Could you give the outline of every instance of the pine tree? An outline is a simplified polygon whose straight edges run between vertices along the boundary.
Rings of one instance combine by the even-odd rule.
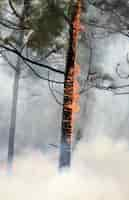
[[[10,45],[14,47],[22,54],[25,48],[29,48],[31,52],[36,51],[38,55],[42,55],[46,50],[52,46],[55,38],[60,35],[64,27],[64,18],[62,14],[65,11],[63,10],[67,3],[60,3],[60,1],[52,1],[40,0],[36,2],[32,0],[26,0],[22,1],[22,0],[17,1],[13,0],[8,0],[9,5],[11,10],[16,18],[15,23],[11,23],[13,22],[7,18],[4,22],[8,23],[10,30],[10,35],[3,39],[1,34],[1,39],[6,46]],[[17,55],[17,59],[15,69],[15,74],[13,88],[13,94],[11,115],[10,124],[9,134],[8,155],[8,166],[10,170],[12,167],[14,155],[15,132],[16,131],[17,109],[18,100],[19,84],[20,75],[21,69],[21,65],[23,62],[20,56]],[[1,7],[1,20],[4,16],[4,12],[2,12],[2,8],[7,6],[6,1],[2,0],[0,5]],[[29,34],[31,30],[31,34],[25,43],[24,37]],[[21,11],[16,8],[21,6]]]

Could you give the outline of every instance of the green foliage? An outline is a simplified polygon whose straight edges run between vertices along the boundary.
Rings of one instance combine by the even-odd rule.
[[[43,49],[49,47],[54,44],[54,41],[57,36],[60,36],[66,25],[63,15],[64,13],[67,14],[68,12],[69,1],[61,0],[12,0],[12,3],[18,14],[20,9],[16,10],[21,6],[23,6],[23,2],[29,3],[30,7],[29,11],[24,20],[24,26],[29,28],[25,32],[26,36],[32,29],[32,33],[29,38],[27,44],[27,46],[35,51],[36,50],[41,53]],[[15,35],[13,30],[13,35],[8,36],[7,41],[12,40],[9,42],[15,43],[13,44],[17,43],[17,40],[15,40],[15,36],[16,36],[18,32],[17,31]],[[5,2],[7,6],[7,1],[5,0],[0,0],[0,13],[2,10],[2,6],[3,6]]]
[[[61,15],[63,11],[56,3],[55,5],[47,3],[46,1],[46,5],[44,1],[42,1],[38,6],[34,7],[32,7],[32,14],[28,20],[28,23],[32,30],[34,30],[34,31],[31,38],[30,39],[28,45],[31,47],[36,48],[40,48],[45,47],[52,44],[54,38],[60,35],[60,34],[64,27],[64,20],[62,16]]]
[[[5,5],[6,1],[5,3],[5,0],[0,0],[0,14],[1,16],[2,9]]]

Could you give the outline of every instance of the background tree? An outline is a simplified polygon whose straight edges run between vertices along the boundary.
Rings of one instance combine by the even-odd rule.
[[[1,4],[1,26],[9,30],[9,34],[3,37],[3,32],[1,32],[1,42],[0,44],[1,48],[7,51],[0,50],[2,55],[11,67],[15,70],[15,74],[13,90],[13,95],[12,106],[10,127],[9,136],[8,162],[8,168],[12,167],[13,158],[14,154],[14,143],[16,124],[17,114],[16,116],[17,110],[18,95],[20,74],[23,63],[39,78],[45,80],[51,81],[57,83],[64,83],[62,82],[54,80],[50,80],[47,75],[46,78],[40,74],[40,70],[35,70],[31,65],[33,64],[51,71],[59,73],[64,74],[64,72],[60,70],[52,68],[51,66],[46,65],[42,62],[38,62],[37,60],[41,61],[43,56],[48,57],[52,53],[63,47],[62,45],[53,43],[56,37],[60,36],[65,24],[64,21],[64,7],[68,7],[65,2],[53,1],[37,1],[36,4],[34,0],[30,1],[26,0],[22,1],[17,1],[9,0],[7,5],[4,0]],[[15,65],[10,61],[10,57],[6,53],[6,51],[14,54],[18,57]],[[10,20],[3,11],[3,7],[7,11],[8,8],[8,14],[11,15]],[[36,55],[33,58],[33,53]],[[20,7],[20,10],[17,8]]]
[[[14,143],[15,135],[16,125],[17,111],[18,97],[19,83],[21,67],[21,58],[18,56],[17,55],[16,67],[14,81],[13,90],[13,94],[11,115],[10,123],[9,136],[8,153],[8,167],[9,169],[12,168],[14,153]],[[20,15],[18,15],[19,21],[19,27],[23,28],[21,27],[24,26],[24,22],[27,17],[29,16],[30,12],[30,1],[26,0],[24,0],[24,5],[23,7]],[[20,30],[19,29],[18,38],[17,48],[22,54],[23,45],[24,45],[23,41],[24,37],[24,30]],[[12,3],[10,0],[10,4],[12,5]]]

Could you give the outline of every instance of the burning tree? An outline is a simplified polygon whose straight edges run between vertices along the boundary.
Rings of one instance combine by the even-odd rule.
[[[77,49],[78,37],[80,29],[80,25],[81,5],[81,0],[77,0],[73,8],[73,11],[71,17],[71,22],[69,32],[69,47],[67,55],[66,70],[65,69],[64,88],[64,100],[63,104],[62,123],[61,146],[60,147],[60,156],[59,167],[61,168],[70,166],[71,160],[72,141],[73,133],[73,132],[74,112],[78,112],[79,111],[79,107],[77,103],[77,102],[79,98],[78,89],[79,91],[79,85],[77,80],[76,77],[79,73],[80,67],[76,63],[76,53]]]

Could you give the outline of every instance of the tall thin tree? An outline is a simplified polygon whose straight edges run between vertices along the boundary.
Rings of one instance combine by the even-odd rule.
[[[79,66],[76,63],[76,52],[77,48],[78,36],[80,29],[80,25],[81,5],[81,0],[77,0],[75,4],[73,5],[72,10],[71,19],[71,23],[69,31],[69,47],[67,55],[67,59],[65,75],[64,82],[64,101],[63,105],[62,122],[61,145],[60,143],[60,154],[59,167],[61,168],[65,167],[69,167],[71,163],[72,140],[73,134],[73,128],[74,112],[79,109],[78,108],[77,101],[78,97],[77,93],[78,87],[78,83],[76,79],[76,75],[78,71]]]
[[[17,57],[16,68],[14,80],[13,86],[12,103],[11,115],[10,124],[9,134],[8,151],[8,168],[9,170],[12,169],[14,154],[14,149],[15,135],[16,127],[17,109],[18,99],[19,83],[21,67],[21,59],[18,55]],[[24,27],[24,21],[27,16],[28,18],[30,6],[30,0],[24,0],[24,5],[23,7],[21,16],[19,18],[19,26],[20,30],[18,39],[17,48],[21,52],[23,48],[23,45],[24,31],[22,27]]]

